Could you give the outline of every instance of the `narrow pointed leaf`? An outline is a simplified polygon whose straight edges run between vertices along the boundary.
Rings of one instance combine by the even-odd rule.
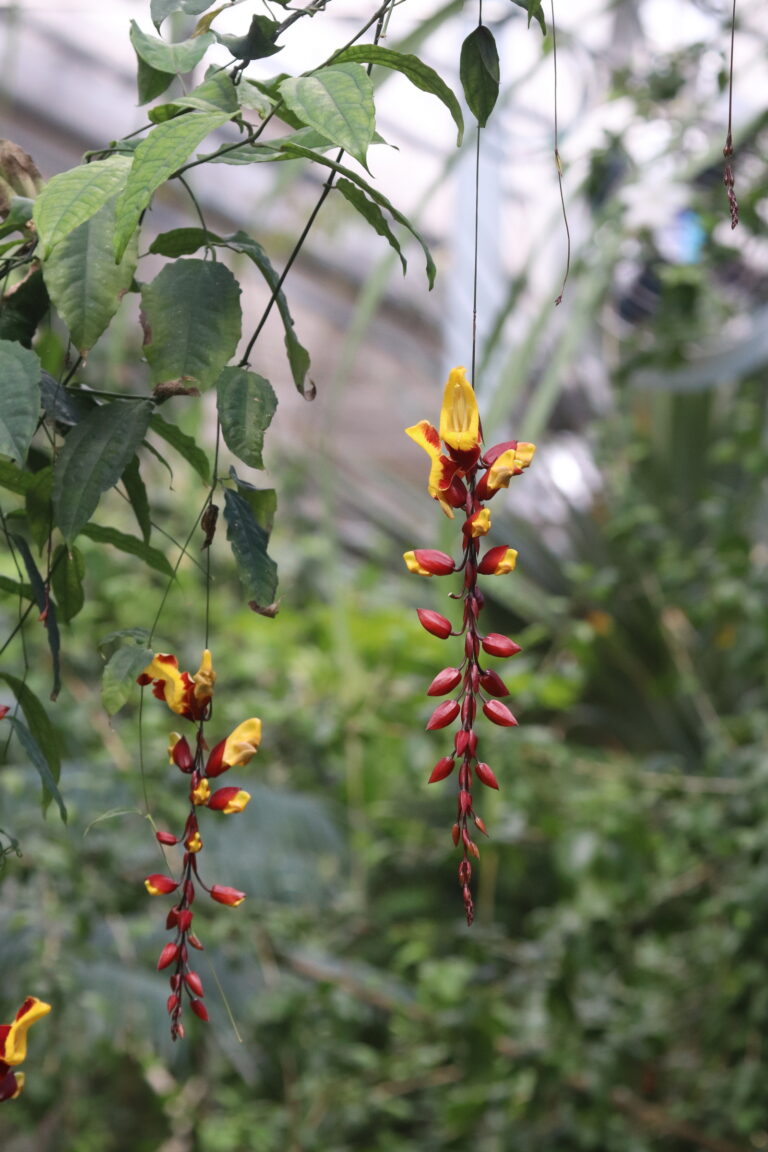
[[[269,536],[257,521],[248,503],[240,494],[229,489],[224,489],[225,505],[224,513],[227,525],[227,538],[230,542],[240,579],[244,586],[252,607],[256,610],[267,609],[274,604],[277,585],[277,566],[267,552]]]
[[[83,580],[85,572],[84,560],[79,550],[74,546],[68,547],[60,543],[54,554],[52,569],[52,587],[61,619],[66,623],[72,620],[82,609],[84,602]]]
[[[44,265],[45,280],[51,300],[70,331],[73,343],[81,354],[86,353],[104,332],[118,309],[122,297],[131,285],[138,258],[138,238],[135,234],[129,241],[120,263],[115,263],[111,250],[111,243],[115,225],[116,198],[113,198],[88,220],[73,231],[59,243]]]
[[[152,242],[149,249],[150,253],[175,258],[192,254],[207,244],[219,242],[221,238],[199,227],[187,227],[175,229],[159,234]]]
[[[481,127],[485,126],[498,97],[500,82],[499,60],[495,40],[490,30],[484,25],[480,25],[463,41],[460,58],[460,78],[468,105]]]
[[[53,480],[52,467],[49,466],[34,474],[32,482],[25,495],[25,506],[29,534],[37,547],[41,550],[47,541],[51,531],[52,523],[51,497]]]
[[[143,105],[155,99],[167,90],[175,79],[172,74],[152,68],[144,59],[137,55],[137,93],[139,105]],[[153,118],[150,112],[150,120]]]
[[[174,572],[165,555],[156,548],[149,545],[138,539],[111,527],[90,523],[83,527],[81,534],[98,543],[108,544],[127,554],[133,555],[140,559],[149,567],[168,577],[174,577]]]
[[[258,374],[233,366],[222,371],[217,384],[217,406],[223,437],[230,450],[247,465],[260,469],[264,467],[262,455],[264,434],[272,419],[277,407],[277,398],[268,380]]]
[[[148,35],[141,30],[135,20],[131,20],[130,39],[137,56],[154,70],[172,74],[186,73],[194,69],[203,57],[208,49],[215,41],[214,35],[208,32],[181,42],[173,43]]]
[[[26,723],[46,761],[54,781],[58,782],[61,770],[61,743],[60,738],[47,713],[44,706],[26,682],[8,673],[0,673],[0,679],[6,683],[13,693],[23,713]]]
[[[363,217],[374,229],[379,235],[384,237],[397,254],[400,260],[404,275],[407,270],[407,262],[403,254],[399,241],[391,229],[383,213],[377,204],[368,198],[362,190],[348,180],[342,178],[337,181],[335,186],[344,197]]]
[[[56,781],[53,776],[49,764],[37,742],[25,725],[16,717],[10,715],[8,719],[21,745],[40,776],[43,792],[43,803],[44,809],[52,798],[58,806],[62,822],[67,823],[67,812]]]
[[[191,381],[204,388],[213,384],[237,347],[241,332],[240,288],[233,274],[223,264],[187,258],[165,266],[152,283],[142,288],[142,306],[146,335],[145,351],[154,384],[178,380]]]
[[[61,687],[60,664],[60,639],[55,602],[50,598],[44,581],[38,569],[26,540],[17,534],[12,534],[13,542],[22,558],[34,595],[35,601],[40,611],[41,619],[45,626],[52,666],[52,687],[50,696],[51,700],[56,700]]]
[[[140,471],[138,455],[134,455],[132,459],[126,467],[121,478],[135,515],[145,543],[148,543],[151,535],[151,516],[148,495]]]
[[[378,45],[368,44],[360,44],[347,47],[333,59],[333,66],[346,62],[352,62],[378,65],[401,73],[417,88],[440,99],[449,111],[458,129],[457,146],[461,146],[464,130],[464,122],[460,104],[453,92],[435,71],[416,56],[402,53]]]
[[[149,204],[155,191],[179,168],[204,138],[230,118],[228,113],[209,113],[194,112],[156,126],[136,148],[125,186],[117,200],[114,245],[114,257],[119,261],[138,225],[142,214]]]
[[[309,354],[297,337],[294,330],[294,324],[285,295],[281,289],[276,293],[275,304],[283,323],[285,344],[294,384],[300,393],[304,396],[308,385],[307,377],[310,365]],[[239,232],[226,239],[227,245],[245,253],[254,263],[274,294],[279,282],[279,277],[263,248],[245,232]]]
[[[527,12],[528,19],[527,23],[529,28],[533,19],[536,19],[540,26],[543,35],[546,36],[547,30],[545,18],[541,0],[512,0],[517,6],[523,9]]]
[[[145,435],[153,407],[150,401],[141,402],[115,401],[96,409],[70,431],[58,456],[55,467],[53,501],[55,522],[69,544],[89,521],[103,493],[116,484]]]
[[[154,415],[150,421],[150,429],[172,446],[193,468],[205,484],[210,484],[210,468],[208,456],[192,437],[183,432],[178,426],[167,421],[159,415]]]
[[[375,115],[372,81],[363,68],[357,64],[335,65],[319,69],[311,75],[285,79],[280,85],[279,92],[287,107],[307,126],[313,128],[323,136],[349,153],[362,164],[366,164],[367,150],[373,139],[375,128]]]
[[[131,166],[131,157],[116,155],[103,160],[94,161],[55,176],[48,181],[35,202],[33,219],[40,239],[42,258],[46,258],[60,241],[96,213],[117,193],[125,186]]]
[[[37,425],[41,407],[41,395],[40,390],[41,368],[38,356],[32,351],[13,341],[0,340],[0,453],[20,462],[24,461]]]
[[[114,715],[127,701],[132,692],[136,691],[136,679],[152,660],[153,654],[150,649],[129,644],[117,649],[110,657],[104,669],[102,677],[101,696],[104,707],[109,715]]]

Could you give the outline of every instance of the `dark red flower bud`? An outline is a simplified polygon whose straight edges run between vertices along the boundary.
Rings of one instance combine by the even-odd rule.
[[[488,654],[501,657],[509,657],[518,653],[523,649],[509,638],[501,634],[495,633],[489,633],[482,641],[483,648]]]
[[[191,999],[190,1006],[195,1015],[202,1020],[206,1022],[209,1020],[209,1017],[207,1009],[204,1003],[200,1000],[196,999]]]
[[[185,737],[181,737],[174,745],[172,752],[172,757],[173,761],[182,772],[190,773],[194,765],[194,759],[189,745]]]
[[[417,614],[420,622],[427,631],[439,638],[444,639],[451,635],[452,627],[450,621],[438,612],[427,609],[418,609]]]
[[[190,933],[187,938],[189,944],[193,947],[198,950],[204,950],[203,946],[195,934]]]
[[[468,733],[462,729],[456,733],[454,742],[455,746],[455,752],[457,756],[463,756],[467,750],[468,738]]]
[[[477,693],[479,688],[480,678],[479,667],[474,663],[470,666],[469,677],[469,685],[472,692]]]
[[[471,878],[472,871],[470,862],[464,858],[459,864],[458,871],[459,882],[463,885],[468,884]]]
[[[169,832],[163,831],[156,831],[156,839],[160,844],[171,846],[178,843],[178,838]]]
[[[177,973],[170,977],[169,983],[172,990],[178,992],[181,985],[181,976]]]
[[[471,786],[471,772],[468,764],[465,760],[459,769],[458,782],[460,788],[469,790]]]
[[[187,881],[185,884],[185,900],[187,904],[193,903],[195,896],[195,889],[192,881]]]
[[[172,1038],[184,1039],[185,1033],[184,1027],[181,1022],[177,1022],[172,1030]]]
[[[164,894],[168,894],[174,891],[178,888],[178,882],[169,877],[162,874],[153,874],[145,879],[145,886],[147,890],[151,895]]]
[[[446,501],[452,506],[456,508],[460,508],[464,506],[467,496],[467,491],[465,486],[457,477],[453,477],[450,487],[442,492],[442,494]]]
[[[479,639],[473,634],[468,632],[465,637],[465,655],[470,658],[477,656],[479,651]]]
[[[169,929],[176,927],[178,923],[179,915],[179,909],[174,907],[169,912],[166,919],[166,928]]]
[[[470,793],[465,790],[460,790],[458,797],[458,803],[460,812],[463,814],[471,810],[472,804],[472,798]]]
[[[210,890],[210,896],[218,902],[228,906],[237,907],[245,898],[246,894],[231,887],[218,885],[213,885]]]
[[[473,818],[476,826],[483,834],[488,835],[486,826],[484,822],[481,817],[474,816]]]
[[[162,970],[170,965],[178,958],[179,952],[178,946],[170,941],[162,950],[157,965],[157,970]]]
[[[480,683],[485,691],[496,697],[503,697],[509,695],[508,689],[501,677],[493,670],[486,670],[480,677]]]
[[[439,696],[444,695],[451,691],[457,686],[461,679],[461,671],[457,668],[449,667],[444,669],[436,675],[429,687],[426,694],[429,696]]]
[[[188,909],[183,909],[179,911],[178,918],[178,926],[181,932],[187,932],[191,924],[193,917],[193,913]]]
[[[502,545],[489,549],[480,561],[478,568],[479,572],[486,575],[504,574],[514,570],[517,551],[506,546]]]
[[[420,566],[435,575],[446,575],[455,571],[455,563],[452,557],[446,553],[435,549],[415,549],[414,554],[415,559]]]
[[[197,996],[201,997],[204,995],[202,982],[198,974],[193,971],[187,971],[183,977],[184,981],[189,989]]]
[[[206,777],[214,778],[224,773],[229,769],[229,765],[223,763],[223,755],[226,744],[226,739],[216,744],[210,753],[206,765]]]
[[[175,1010],[179,1003],[179,996],[173,993],[167,998],[167,1010],[168,1014],[172,1014],[174,1010]]]
[[[438,705],[433,712],[426,726],[426,730],[430,731],[446,727],[454,721],[458,715],[460,710],[460,706],[458,702],[454,700],[447,700]]]
[[[461,710],[462,722],[464,725],[473,723],[475,718],[476,710],[476,702],[474,696],[467,694],[462,703]]]
[[[440,781],[450,776],[454,768],[454,758],[450,756],[446,756],[439,760],[433,769],[428,781],[428,783],[432,783]]]
[[[468,732],[467,750],[470,756],[474,756],[476,751],[478,740],[477,734],[473,729]]]
[[[460,831],[458,823],[455,823],[452,827],[452,837],[454,845],[458,845],[460,833]]]
[[[496,724],[502,726],[517,726],[518,722],[509,709],[502,703],[498,700],[491,700],[483,704],[483,710],[486,717]]]
[[[498,790],[499,786],[495,775],[487,763],[482,762],[478,762],[475,768],[475,772],[479,780],[485,785],[491,788]]]
[[[470,840],[467,846],[467,851],[473,856],[479,859],[480,855],[480,852],[477,846],[474,842]]]

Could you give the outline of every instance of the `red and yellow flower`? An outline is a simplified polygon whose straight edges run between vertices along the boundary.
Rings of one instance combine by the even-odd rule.
[[[171,711],[193,721],[207,719],[216,679],[210,651],[206,649],[203,653],[199,670],[193,675],[179,670],[178,658],[172,654],[157,653],[138,678],[138,683],[144,685],[152,683],[153,694],[168,705]]]
[[[431,697],[454,694],[435,707],[427,723],[427,730],[445,729],[458,719],[462,727],[455,733],[453,753],[440,759],[432,770],[429,783],[450,777],[459,759],[457,817],[452,832],[454,843],[462,846],[463,856],[459,866],[459,878],[468,924],[472,923],[474,908],[470,885],[472,871],[470,857],[479,858],[479,851],[470,834],[470,820],[483,833],[486,825],[474,814],[471,786],[473,777],[492,789],[499,786],[492,769],[477,757],[478,736],[475,727],[479,700],[485,718],[502,727],[515,727],[518,721],[499,697],[509,695],[505,684],[495,670],[482,667],[481,652],[508,658],[521,650],[513,640],[497,633],[482,634],[478,625],[485,599],[478,586],[478,575],[504,575],[516,569],[517,551],[505,545],[491,547],[480,558],[480,541],[491,529],[491,517],[485,503],[530,465],[536,447],[528,442],[506,441],[483,452],[481,422],[474,392],[462,366],[451,370],[445,388],[438,429],[424,420],[405,431],[431,457],[427,491],[453,519],[456,508],[463,511],[462,539],[463,557],[457,565],[449,554],[429,549],[416,549],[403,554],[408,571],[425,577],[463,571],[463,616],[461,628],[455,632],[448,618],[431,609],[418,609],[418,617],[424,629],[441,640],[456,635],[464,637],[464,659],[460,667],[447,667],[437,674],[426,692]]]
[[[31,1025],[51,1011],[50,1005],[34,997],[28,997],[23,1003],[11,1024],[0,1026],[0,1102],[16,1098],[22,1091],[24,1084],[24,1073],[13,1070],[24,1061],[27,1055],[27,1034]]]

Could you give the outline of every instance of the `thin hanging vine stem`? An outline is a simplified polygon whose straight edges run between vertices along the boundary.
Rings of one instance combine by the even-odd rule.
[[[551,21],[553,50],[554,104],[554,154],[558,178],[559,192],[567,243],[566,266],[560,292],[555,301],[556,306],[561,303],[569,275],[571,259],[571,237],[564,194],[562,164],[559,149],[558,89],[557,39],[554,4],[554,0],[550,0]]]
[[[735,30],[736,14],[736,0],[733,0],[731,26],[729,72],[728,121],[726,139],[723,150],[723,154],[726,159],[723,175],[723,182],[727,191],[732,231],[739,224],[739,208],[734,189],[734,176],[731,161],[733,154],[732,122]]]

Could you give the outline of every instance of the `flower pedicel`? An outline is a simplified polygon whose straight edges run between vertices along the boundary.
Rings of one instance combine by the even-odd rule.
[[[459,720],[452,753],[439,759],[429,779],[430,784],[449,777],[459,761],[457,819],[452,831],[454,844],[463,848],[458,874],[468,924],[473,923],[474,907],[470,885],[472,871],[470,857],[479,857],[479,851],[470,834],[470,820],[483,834],[487,831],[481,818],[475,815],[471,790],[473,777],[492,789],[499,786],[491,767],[477,757],[478,737],[475,727],[479,703],[487,720],[504,727],[517,726],[517,720],[500,698],[508,695],[507,687],[496,671],[481,664],[481,652],[498,657],[511,657],[521,650],[515,642],[502,634],[480,632],[480,617],[485,599],[478,585],[478,576],[502,575],[514,571],[518,552],[505,545],[490,548],[480,556],[481,539],[492,527],[487,503],[531,462],[536,446],[527,442],[507,441],[482,452],[482,432],[475,394],[462,366],[451,370],[444,392],[439,431],[425,420],[405,430],[430,456],[428,491],[451,519],[459,509],[463,514],[463,557],[458,566],[449,554],[431,549],[417,549],[403,554],[409,572],[428,577],[464,572],[464,591],[451,597],[463,600],[462,628],[454,632],[450,619],[431,609],[418,609],[418,617],[425,630],[440,639],[464,636],[464,658],[458,667],[447,667],[437,674],[426,692],[430,697],[452,696],[436,706],[427,724],[427,731],[444,728]]]

